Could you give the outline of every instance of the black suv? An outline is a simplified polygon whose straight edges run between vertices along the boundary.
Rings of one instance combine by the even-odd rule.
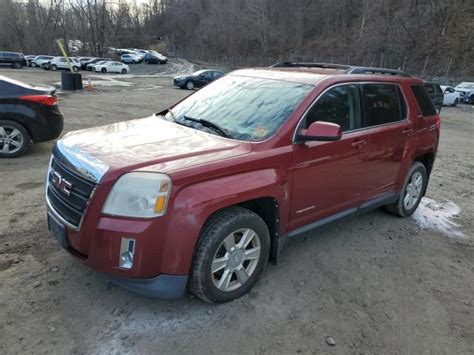
[[[28,65],[27,64],[27,61],[25,57],[22,53],[12,52],[0,51],[0,65],[3,66],[9,66],[13,68],[20,69],[24,66]]]

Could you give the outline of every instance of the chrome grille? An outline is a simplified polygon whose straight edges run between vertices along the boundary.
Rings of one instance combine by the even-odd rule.
[[[96,186],[95,184],[79,176],[63,165],[57,158],[53,156],[48,174],[47,181],[46,197],[49,206],[57,216],[66,224],[73,228],[78,229],[89,200]],[[69,186],[66,192],[63,188],[65,180]]]

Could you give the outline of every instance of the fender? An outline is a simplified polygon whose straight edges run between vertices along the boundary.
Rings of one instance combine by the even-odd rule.
[[[268,168],[255,171],[241,173],[209,180],[190,185],[181,189],[174,198],[172,210],[167,212],[176,217],[170,220],[166,240],[163,247],[163,257],[161,269],[163,273],[181,274],[189,272],[195,248],[201,230],[208,218],[221,209],[259,198],[266,197],[274,198],[280,206],[289,206],[290,202],[289,184],[287,178],[287,174],[280,169]],[[287,226],[288,211],[280,211],[281,226]]]

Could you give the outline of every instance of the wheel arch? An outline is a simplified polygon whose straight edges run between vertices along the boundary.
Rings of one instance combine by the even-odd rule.
[[[279,204],[277,199],[269,196],[270,197],[262,197],[250,200],[238,204],[236,205],[247,209],[253,212],[259,216],[265,223],[269,231],[271,244],[270,258],[271,258],[273,262],[276,262],[278,255],[278,242],[280,226],[280,209]]]
[[[427,172],[428,177],[429,177],[433,167],[435,156],[433,152],[428,152],[430,153],[426,153],[416,156],[413,161],[417,161],[423,164],[424,165]]]
[[[9,116],[5,117],[0,116],[0,121],[6,121],[13,122],[17,124],[22,126],[27,132],[29,136],[28,138],[34,142],[35,140],[30,127],[29,126],[25,124],[23,119],[13,119],[10,117]]]
[[[166,238],[163,247],[163,258],[162,267],[171,273],[188,271],[191,264],[195,248],[200,237],[202,229],[209,220],[222,211],[236,206],[246,208],[260,216],[268,226],[271,238],[271,256],[272,262],[278,255],[278,249],[280,242],[280,235],[285,234],[288,211],[280,209],[289,204],[289,193],[286,178],[276,169],[265,169],[257,172],[249,172],[206,181],[188,186],[175,194],[172,210],[168,211],[172,216],[167,223],[167,234],[174,237]]]

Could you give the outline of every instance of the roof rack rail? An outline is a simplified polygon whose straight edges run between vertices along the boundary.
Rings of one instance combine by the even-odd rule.
[[[400,70],[394,69],[380,68],[372,67],[354,66],[338,64],[328,63],[303,63],[287,61],[282,61],[284,62],[279,62],[272,65],[271,68],[286,67],[318,68],[331,69],[336,69],[345,70],[345,74],[372,74],[395,75],[407,77],[411,77],[411,75],[407,73]]]
[[[395,75],[407,77],[411,77],[411,75],[403,71],[396,69],[379,68],[373,67],[364,67],[354,66],[349,68],[346,72],[348,74],[382,74]]]
[[[351,66],[338,64],[326,63],[305,63],[286,61],[282,61],[284,62],[279,62],[274,64],[270,66],[271,68],[278,67],[294,67],[315,68],[336,69],[340,69],[347,70],[351,68]]]

